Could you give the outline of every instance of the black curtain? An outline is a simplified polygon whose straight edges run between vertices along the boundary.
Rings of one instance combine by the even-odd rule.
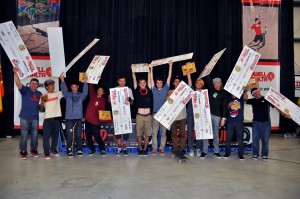
[[[215,53],[222,49],[227,48],[223,56],[219,61],[211,76],[213,77],[220,76],[225,83],[242,49],[242,24],[241,15],[242,9],[240,0],[119,0],[71,0],[61,0],[60,24],[63,28],[65,55],[67,64],[87,45],[95,38],[100,38],[99,42],[71,68],[67,74],[67,81],[78,78],[78,72],[85,71],[94,55],[107,55],[111,56],[103,73],[100,83],[109,88],[117,85],[116,79],[120,75],[126,75],[128,86],[132,87],[131,71],[130,65],[134,63],[149,63],[153,60],[186,53],[194,52],[193,60],[197,67],[197,73],[192,75],[193,81],[197,78],[205,65]],[[293,56],[289,53],[293,52],[292,1],[287,1],[282,7],[281,30],[281,38],[284,43],[281,47],[282,66],[281,89],[289,97],[293,97],[294,82],[290,80],[290,73],[293,73]],[[2,60],[5,88],[4,111],[0,116],[1,126],[5,126],[4,136],[12,131],[13,109],[12,103],[13,99],[13,76],[10,63],[2,49]],[[0,22],[11,20],[16,21],[16,1],[5,1],[0,5],[2,9],[0,13],[1,18]],[[156,66],[154,70],[154,77],[166,78],[168,66]],[[186,61],[173,63],[173,75],[182,75],[181,67]]]

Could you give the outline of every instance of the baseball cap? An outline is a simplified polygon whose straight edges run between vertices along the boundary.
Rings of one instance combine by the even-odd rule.
[[[217,83],[221,83],[221,81],[222,83],[221,78],[217,78],[219,77],[213,79],[213,84]]]
[[[47,79],[44,83],[44,85],[45,87],[51,84],[55,83],[55,81],[51,79]]]
[[[257,91],[258,90],[260,89],[257,88],[252,88],[251,91],[252,96],[253,94],[253,93]]]

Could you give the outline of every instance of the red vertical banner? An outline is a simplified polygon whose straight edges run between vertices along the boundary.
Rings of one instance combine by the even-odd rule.
[[[0,55],[0,114],[3,110],[3,108],[2,99],[4,95],[4,89],[3,78],[2,74],[1,61],[1,52]]]
[[[241,0],[243,8],[242,7],[243,15],[242,13],[243,33],[243,44],[248,46],[261,54],[261,57],[257,66],[255,70],[252,75],[252,77],[257,79],[259,83],[259,87],[264,96],[270,87],[272,87],[279,91],[280,91],[280,68],[279,45],[280,47],[279,38],[280,37],[279,32],[280,24],[279,24],[281,0]],[[271,110],[271,120],[273,129],[279,129],[279,113],[275,110]],[[252,119],[252,109],[246,105],[245,108],[245,118]]]

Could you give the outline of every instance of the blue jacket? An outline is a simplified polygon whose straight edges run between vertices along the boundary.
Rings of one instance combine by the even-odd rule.
[[[71,92],[67,92],[67,90],[65,82],[61,82],[60,87],[63,95],[66,100],[66,106],[65,119],[82,119],[83,117],[83,105],[82,103],[88,94],[88,87],[87,83],[84,84],[82,93],[78,92],[75,94]]]

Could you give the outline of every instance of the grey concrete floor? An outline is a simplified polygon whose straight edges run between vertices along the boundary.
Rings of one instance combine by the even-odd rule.
[[[95,198],[137,198],[141,199],[148,198],[154,199],[199,198],[257,198],[261,199],[268,198],[284,199],[291,198],[300,198],[300,145],[298,139],[286,139],[272,136],[270,142],[270,155],[267,163],[261,160],[255,161],[251,159],[251,153],[246,154],[244,161],[239,161],[235,153],[228,159],[217,159],[210,154],[206,159],[202,160],[197,157],[191,157],[188,163],[180,163],[171,157],[170,151],[164,156],[137,157],[137,153],[132,153],[127,157],[117,157],[109,152],[106,157],[102,157],[98,154],[90,157],[86,154],[82,157],[67,158],[64,153],[59,157],[54,157],[49,161],[43,157],[35,158],[30,157],[26,160],[21,160],[18,156],[18,138],[0,140],[0,199],[33,199],[40,198],[47,199],[62,198],[66,199]],[[39,151],[42,155],[42,140],[40,138]]]

